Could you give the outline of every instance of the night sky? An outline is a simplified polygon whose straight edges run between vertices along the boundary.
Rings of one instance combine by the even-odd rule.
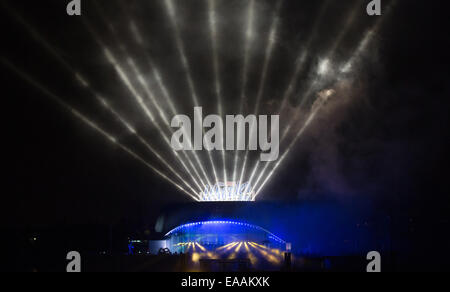
[[[323,89],[333,88],[337,93],[323,108],[262,192],[258,200],[279,201],[325,200],[364,201],[375,209],[430,222],[448,222],[449,108],[448,32],[444,31],[446,18],[444,1],[399,0],[390,13],[383,15],[382,25],[351,74],[330,77]],[[3,155],[5,159],[0,223],[6,227],[30,225],[135,223],[152,225],[162,208],[174,203],[191,202],[189,198],[77,119],[70,113],[21,78],[2,63],[0,67],[2,80]],[[158,68],[180,112],[192,116],[193,108],[185,73],[181,65],[171,26],[162,0],[144,1],[83,1],[83,17],[66,16],[66,1],[56,0],[26,1],[2,1],[1,16],[2,38],[1,57],[31,76],[48,89],[114,135],[123,143],[155,165],[159,163],[82,87],[68,70],[31,36],[15,15],[19,15],[55,49],[64,60],[88,78],[90,83],[127,117],[145,138],[164,154],[168,151],[156,128],[151,126],[87,29],[87,21],[112,51],[124,60],[117,41],[121,42],[146,76],[150,76],[149,56]],[[281,6],[279,27],[262,99],[261,114],[275,114],[292,72],[296,58],[308,39],[324,1],[288,1]],[[296,92],[300,92],[311,79],[321,57],[326,54],[343,28],[351,12],[356,9],[356,17],[334,54],[334,65],[339,66],[352,55],[365,34],[380,18],[366,16],[365,1],[347,1],[333,0],[329,5],[310,48],[308,59],[296,85]],[[204,0],[175,1],[179,25],[200,103],[206,114],[217,114],[211,43],[209,36],[207,4]],[[218,54],[225,113],[239,114],[244,44],[245,13],[249,1],[233,0],[218,0]],[[258,0],[256,4],[255,36],[250,55],[244,115],[252,112],[261,75],[268,35],[276,1]],[[299,103],[294,94],[290,99],[288,108],[281,114],[281,130],[293,120],[296,130],[301,126],[304,110],[299,117],[293,115]],[[129,18],[142,30],[143,44],[138,46],[129,30]],[[117,38],[112,35],[104,20],[109,20],[116,30]],[[213,156],[218,166],[222,162],[217,151]],[[206,153],[200,153],[209,173]],[[230,151],[227,155],[230,165],[235,153]],[[172,158],[169,163],[182,170]],[[280,152],[286,151],[286,143],[281,145]],[[382,6],[387,7],[392,1],[385,0]],[[258,156],[252,154],[251,166]],[[156,82],[149,78],[152,87]]]

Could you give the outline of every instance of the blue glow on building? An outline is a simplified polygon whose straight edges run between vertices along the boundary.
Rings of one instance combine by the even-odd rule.
[[[276,248],[280,250],[285,250],[286,245],[286,241],[267,230],[259,226],[244,222],[225,220],[216,220],[212,221],[207,221],[188,223],[177,227],[168,232],[165,236],[168,245],[173,252],[187,252],[190,245],[197,244],[209,251],[213,251],[224,246],[235,243],[245,243],[245,242],[257,244],[271,248]]]
[[[205,221],[201,222],[198,222],[185,224],[177,227],[168,232],[165,236],[166,237],[167,237],[184,229],[191,227],[207,225],[233,225],[246,227],[262,231],[268,234],[270,239],[272,239],[277,242],[281,244],[286,244],[286,241],[283,240],[277,236],[265,229],[261,227],[251,224],[242,222],[230,221]]]

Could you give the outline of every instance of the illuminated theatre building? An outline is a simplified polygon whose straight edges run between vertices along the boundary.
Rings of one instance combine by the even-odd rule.
[[[241,262],[245,264],[247,268],[255,268],[268,267],[278,269],[282,267],[285,262],[285,253],[288,246],[290,251],[290,245],[286,241],[259,224],[252,219],[244,218],[246,213],[256,213],[246,209],[254,206],[255,197],[250,184],[220,183],[207,189],[201,194],[202,203],[184,207],[179,211],[174,211],[172,218],[183,214],[175,223],[168,223],[164,239],[158,247],[151,248],[151,253],[156,252],[156,248],[168,248],[172,254],[187,254],[192,262],[203,263],[225,263],[229,264]],[[237,215],[236,210],[240,210],[241,214]],[[190,219],[190,216],[196,219]]]

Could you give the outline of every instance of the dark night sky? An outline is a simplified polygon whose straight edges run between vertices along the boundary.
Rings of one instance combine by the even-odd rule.
[[[448,144],[449,107],[448,32],[444,31],[446,19],[444,1],[424,1],[400,0],[393,12],[389,15],[357,72],[352,77],[356,80],[351,92],[338,90],[337,98],[329,103],[262,194],[262,200],[312,200],[330,198],[368,200],[376,208],[394,209],[396,213],[448,221]],[[153,221],[162,207],[189,199],[79,121],[51,100],[2,66],[3,138],[5,165],[1,224],[115,223],[124,220],[140,223]],[[77,84],[72,75],[32,39],[10,12],[15,10],[49,41],[67,61],[88,76],[97,89],[101,92],[131,120],[146,138],[161,149],[165,147],[155,129],[150,127],[111,67],[102,55],[97,43],[92,39],[79,17],[68,17],[65,13],[66,1],[3,1],[9,9],[1,8],[2,46],[1,56],[33,76],[48,88],[141,153],[137,143]],[[185,79],[162,2],[133,0],[121,5],[116,1],[99,1],[107,18],[116,26],[121,40],[147,74],[149,70],[143,53],[148,52],[161,70],[169,88],[182,112],[191,115],[192,108]],[[271,114],[291,73],[295,55],[308,37],[322,1],[294,1],[285,2],[281,12],[281,27],[269,73],[262,111]],[[176,1],[181,16],[179,21],[202,106],[210,113],[216,113],[210,45],[206,20],[207,12],[204,0]],[[239,101],[243,46],[240,32],[244,24],[242,17],[247,1],[228,0],[219,2],[219,33],[221,72],[227,113],[236,113]],[[257,35],[251,60],[246,112],[250,111],[257,90],[274,1],[257,1]],[[310,63],[326,51],[340,29],[355,1],[332,1],[331,7],[320,27],[319,36],[313,45]],[[375,22],[365,14],[365,1],[360,1],[361,10],[336,55],[338,60],[346,59],[356,47],[364,32]],[[83,17],[88,19],[108,44],[118,53],[115,43],[92,1],[84,0]],[[136,46],[127,30],[126,15],[131,16],[144,31],[145,38],[143,47]],[[281,116],[281,126],[290,121],[288,112]],[[304,76],[299,82],[299,87],[308,78]]]

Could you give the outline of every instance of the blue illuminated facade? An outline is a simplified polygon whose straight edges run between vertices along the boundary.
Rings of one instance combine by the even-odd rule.
[[[243,222],[224,220],[216,220],[212,221],[206,221],[190,223],[179,226],[168,232],[165,237],[170,250],[174,252],[186,252],[190,244],[195,243],[207,250],[212,251],[223,246],[239,242],[250,242],[262,245],[270,248],[274,248],[284,250],[286,245],[284,240],[267,230],[259,226]]]
[[[168,207],[160,216],[161,228],[166,235],[165,240],[172,242],[170,248],[173,252],[173,245],[192,242],[206,243],[215,246],[225,245],[230,242],[248,240],[263,245],[269,245],[283,251],[286,249],[285,241],[293,244],[291,251],[296,256],[318,257],[366,255],[368,251],[374,250],[387,252],[391,250],[390,229],[390,221],[388,216],[373,216],[373,210],[355,198],[351,204],[333,201],[285,203],[281,202],[236,202],[177,204]],[[177,247],[175,251],[184,250]]]

